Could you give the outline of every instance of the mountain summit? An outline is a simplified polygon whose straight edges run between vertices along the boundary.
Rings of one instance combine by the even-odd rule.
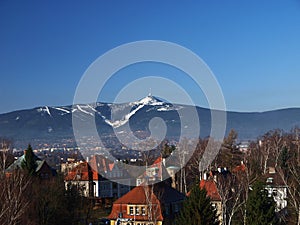
[[[136,104],[151,105],[162,105],[165,103],[158,98],[149,94],[149,95],[142,99],[135,103],[138,103]]]

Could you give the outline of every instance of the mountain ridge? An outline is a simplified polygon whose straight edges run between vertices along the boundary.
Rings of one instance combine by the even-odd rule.
[[[9,138],[18,141],[30,142],[34,139],[40,139],[52,141],[56,141],[62,138],[74,138],[72,126],[72,116],[74,116],[84,123],[92,117],[96,123],[97,129],[99,134],[108,137],[112,137],[115,128],[121,129],[126,124],[128,123],[133,133],[143,133],[143,135],[149,133],[149,123],[152,118],[159,117],[164,120],[168,129],[167,138],[179,138],[181,124],[178,112],[180,110],[188,114],[192,106],[180,104],[173,104],[165,102],[153,96],[148,96],[137,101],[126,103],[104,103],[100,102],[95,104],[77,104],[65,106],[44,106],[21,110],[0,114],[0,136]],[[239,112],[227,111],[227,132],[231,129],[235,129],[238,133],[240,140],[250,140],[256,138],[270,130],[279,128],[288,131],[296,126],[300,126],[300,108],[289,108],[260,112]],[[200,107],[196,106],[201,128],[200,137],[208,136],[210,132],[210,109]],[[83,128],[88,130],[88,124]]]

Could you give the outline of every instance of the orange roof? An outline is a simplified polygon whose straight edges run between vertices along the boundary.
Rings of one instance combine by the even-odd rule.
[[[207,191],[207,195],[212,199],[210,200],[216,201],[220,201],[221,199],[220,195],[217,188],[216,183],[211,179],[207,180],[201,180],[199,185],[202,190],[203,188]]]
[[[92,176],[93,180],[98,180],[98,173],[94,170],[90,168],[89,168],[89,164],[86,162],[82,162],[84,163],[81,163],[75,167],[65,176],[65,180],[68,181],[72,181],[76,180],[81,181],[89,181],[89,169],[90,169],[92,173]]]
[[[243,164],[240,165],[235,167],[232,171],[235,173],[240,172],[244,172],[246,170],[246,166]]]
[[[160,164],[162,161],[162,157],[161,156],[159,157],[154,161],[152,165]]]
[[[138,186],[134,188],[131,191],[124,195],[120,198],[115,201],[114,203],[119,204],[147,204],[146,195],[146,191],[148,191],[149,193],[150,189],[146,187],[148,186]],[[154,194],[151,195],[152,199],[151,203],[159,203],[159,201]]]
[[[109,167],[110,171],[112,171],[115,164],[113,163],[109,163]]]
[[[155,220],[161,221],[164,219],[163,218],[160,206],[160,202],[154,192],[151,192],[149,186],[138,186],[134,188],[129,192],[114,202],[113,205],[111,213],[108,217],[110,219],[116,219],[118,218],[120,213],[122,213],[122,218],[127,218],[129,219],[134,217],[135,220],[144,221],[150,220],[149,219],[148,215],[128,215],[127,210],[127,205],[147,205],[149,208],[149,203],[151,202],[153,208],[152,211],[153,215],[151,215],[157,219]],[[148,192],[151,199],[147,201],[146,194]]]
[[[113,170],[114,169],[115,163],[109,159],[104,157],[105,156],[99,155],[93,155],[89,162],[93,170],[98,171],[99,174],[104,174]]]

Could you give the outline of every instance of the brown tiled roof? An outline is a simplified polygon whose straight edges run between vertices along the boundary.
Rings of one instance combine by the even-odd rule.
[[[201,180],[199,185],[202,190],[203,188],[207,191],[207,195],[212,199],[210,200],[217,201],[221,201],[221,197],[220,196],[215,182],[213,181],[215,180],[210,179],[208,180]]]
[[[273,173],[267,173],[262,176],[261,179],[264,183],[265,181],[267,185],[270,185],[274,187],[279,186],[286,186],[286,185],[283,180],[279,173],[277,172]],[[268,180],[269,177],[271,179],[269,180],[273,182],[266,182],[268,181]]]

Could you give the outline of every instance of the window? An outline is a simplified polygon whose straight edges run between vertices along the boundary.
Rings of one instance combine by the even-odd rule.
[[[129,214],[131,215],[135,214],[133,212],[133,206],[130,206],[129,209]]]
[[[146,211],[145,207],[141,207],[141,209],[142,215],[146,215]]]
[[[139,215],[139,207],[137,205],[135,208],[135,214],[138,215]]]

